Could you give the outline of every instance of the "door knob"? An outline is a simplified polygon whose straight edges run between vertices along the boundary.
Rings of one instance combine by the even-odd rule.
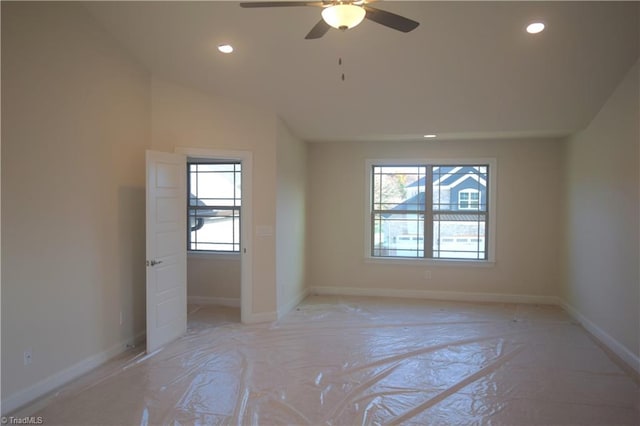
[[[150,260],[152,261],[146,261],[147,266],[154,266],[162,263],[162,261]]]

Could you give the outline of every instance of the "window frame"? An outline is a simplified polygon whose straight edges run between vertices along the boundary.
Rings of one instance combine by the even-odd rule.
[[[234,173],[234,181],[236,172],[240,174],[240,179],[243,179],[243,168],[242,161],[235,159],[216,159],[194,158],[188,157],[186,163],[187,185],[187,192],[186,207],[187,211],[186,240],[187,254],[192,255],[200,254],[209,255],[213,254],[224,257],[235,258],[241,254],[242,250],[242,204],[243,196],[235,197],[235,189],[234,192],[233,205],[229,206],[217,205],[207,206],[207,209],[228,210],[234,215],[234,221],[238,220],[238,229],[237,234],[233,230],[233,241],[230,246],[236,246],[236,238],[238,250],[213,250],[191,249],[191,210],[194,210],[191,204],[191,181],[190,177],[191,171],[191,165],[224,165],[233,166],[234,170],[229,173]],[[196,205],[195,210],[202,210]],[[240,169],[236,170],[237,165]],[[235,217],[237,211],[237,220]],[[240,205],[236,205],[239,201]]]
[[[402,158],[394,159],[386,158],[365,160],[365,211],[364,223],[365,227],[364,250],[364,262],[382,264],[433,265],[480,266],[491,266],[495,264],[496,229],[497,183],[498,170],[496,158],[420,158],[410,159]],[[396,166],[465,166],[481,164],[487,165],[489,169],[487,192],[487,216],[485,232],[487,259],[445,259],[422,257],[387,257],[373,256],[372,216],[373,210],[373,188],[372,171],[374,166],[390,167]],[[428,204],[426,209],[431,211],[432,205]],[[474,211],[472,208],[466,211]]]

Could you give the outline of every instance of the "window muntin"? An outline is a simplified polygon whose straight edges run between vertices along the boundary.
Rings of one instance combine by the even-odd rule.
[[[370,253],[372,257],[401,258],[460,259],[488,260],[488,239],[486,233],[488,226],[488,196],[489,166],[485,164],[471,165],[442,165],[420,164],[393,166],[373,164],[371,170],[371,242]]]
[[[241,179],[241,164],[235,162],[189,163],[187,164],[188,172],[188,218],[187,245],[189,251],[240,252]]]

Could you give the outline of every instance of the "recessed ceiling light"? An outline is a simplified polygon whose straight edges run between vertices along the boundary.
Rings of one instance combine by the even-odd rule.
[[[427,138],[435,138],[438,136],[435,134],[426,134],[422,137]]]
[[[232,53],[234,49],[233,48],[230,44],[222,44],[218,45],[218,50],[223,53]]]
[[[543,31],[545,27],[544,23],[540,22],[535,22],[530,24],[529,24],[526,29],[527,32],[531,34],[535,34],[539,33]]]

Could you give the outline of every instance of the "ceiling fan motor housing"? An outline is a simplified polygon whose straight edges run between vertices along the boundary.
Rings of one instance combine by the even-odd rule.
[[[244,8],[294,7],[307,6],[322,7],[322,18],[307,35],[304,39],[319,39],[332,27],[343,31],[355,27],[366,18],[372,21],[395,30],[407,33],[415,29],[420,24],[408,18],[383,10],[368,6],[365,0],[336,0],[332,1],[326,0],[318,1],[269,1],[241,2],[240,6]]]

